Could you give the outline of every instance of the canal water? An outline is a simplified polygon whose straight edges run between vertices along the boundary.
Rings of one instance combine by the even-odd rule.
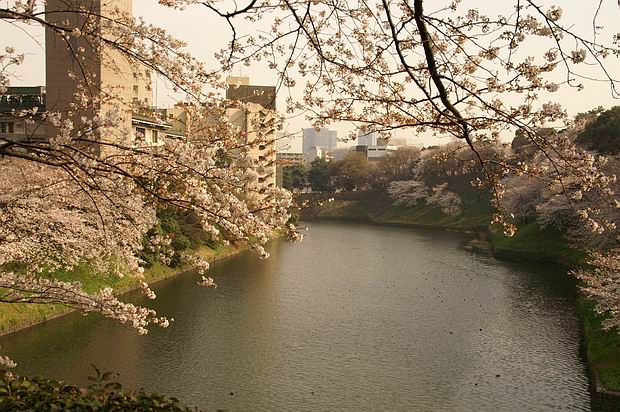
[[[175,320],[167,330],[154,329],[145,337],[101,317],[75,314],[0,339],[1,352],[10,354],[18,364],[18,372],[63,379],[72,383],[86,383],[93,364],[103,370],[117,372],[123,385],[167,394],[204,409],[238,411],[472,411],[589,410],[588,378],[579,351],[579,329],[574,307],[574,281],[557,267],[540,264],[505,262],[464,250],[465,235],[438,231],[328,222],[310,224],[305,241],[294,245],[280,239],[270,244],[271,259],[261,260],[254,254],[246,252],[216,264],[211,273],[218,283],[217,290],[197,287],[195,274],[185,274],[159,283],[153,288],[159,297],[149,305]],[[143,302],[137,294],[132,299]]]

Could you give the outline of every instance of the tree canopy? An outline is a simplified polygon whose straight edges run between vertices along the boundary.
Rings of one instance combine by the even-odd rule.
[[[87,260],[103,272],[140,274],[142,263],[136,256],[149,229],[154,225],[157,205],[163,204],[189,211],[213,238],[246,243],[266,257],[262,245],[275,229],[287,229],[296,240],[300,235],[288,224],[291,195],[286,190],[256,186],[257,171],[268,164],[251,158],[251,150],[266,144],[283,119],[259,114],[242,129],[229,120],[231,108],[247,113],[251,105],[222,99],[223,75],[239,65],[267,64],[278,80],[278,90],[288,89],[285,113],[304,112],[316,128],[344,120],[366,131],[381,133],[405,129],[453,137],[456,142],[447,150],[419,162],[445,164],[446,171],[464,173],[478,168],[470,184],[489,187],[498,211],[493,221],[502,224],[507,234],[515,233],[510,210],[504,209],[505,177],[526,175],[543,181],[548,189],[562,194],[582,225],[597,230],[617,230],[596,204],[618,205],[613,188],[616,179],[601,167],[606,160],[579,148],[568,134],[539,132],[550,125],[572,126],[572,121],[553,94],[562,88],[586,88],[590,79],[608,83],[611,95],[618,97],[618,81],[608,61],[619,56],[620,35],[599,36],[595,14],[590,37],[574,31],[572,21],[564,21],[562,9],[534,0],[515,0],[507,13],[499,14],[458,0],[439,2],[419,0],[346,1],[248,0],[244,3],[189,0],[159,0],[165,7],[182,8],[196,4],[230,24],[230,46],[217,54],[221,68],[213,70],[187,52],[186,45],[163,30],[112,7],[104,13],[72,1],[47,1],[48,10],[35,1],[20,1],[0,6],[0,19],[41,26],[63,46],[75,69],[65,74],[76,86],[63,110],[38,113],[35,104],[13,114],[29,123],[45,124],[53,132],[45,139],[17,139],[8,133],[0,135],[2,179],[0,201],[0,300],[7,302],[59,303],[111,317],[145,332],[151,322],[166,326],[168,321],[149,310],[118,301],[108,289],[89,295],[78,285],[39,275],[43,272]],[[185,95],[183,104],[190,120],[187,137],[154,150],[137,145],[124,125],[135,101],[118,87],[102,87],[92,62],[105,62],[113,72],[124,60],[138,73],[151,72]],[[599,274],[615,273],[620,256],[600,250],[595,257],[608,271],[580,275],[590,280],[588,292],[595,297],[606,296],[600,309],[619,319],[618,273],[603,281]],[[614,108],[577,139],[600,151],[616,150],[606,145],[619,116]],[[491,143],[517,130],[538,154],[525,158],[493,149]],[[9,46],[0,55],[0,92],[5,93],[25,55]],[[307,180],[320,191],[334,190],[325,160],[314,160]],[[154,251],[171,240],[157,237],[148,240]],[[355,160],[346,174],[353,179],[362,163]],[[435,187],[438,200],[446,198],[445,188]],[[126,268],[119,268],[117,256],[124,257]],[[145,294],[154,295],[145,283]],[[254,130],[250,140],[247,125]]]
[[[589,122],[583,131],[577,135],[576,140],[577,143],[591,150],[593,150],[601,154],[609,154],[614,155],[620,153],[620,106],[616,106],[608,110],[602,112],[597,116],[595,120]]]

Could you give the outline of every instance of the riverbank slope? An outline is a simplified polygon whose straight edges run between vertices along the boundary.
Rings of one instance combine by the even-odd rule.
[[[48,321],[74,311],[62,305],[20,304],[0,303],[0,336],[4,335]],[[139,288],[139,280],[134,277],[126,276],[122,278],[97,276],[93,275],[92,270],[88,265],[84,264],[77,267],[70,272],[64,271],[56,272],[55,277],[61,281],[79,281],[86,292],[95,292],[104,287],[112,287],[116,295],[120,295],[130,292]],[[167,278],[174,276],[192,269],[191,265],[184,264],[174,267],[170,267],[159,262],[155,262],[144,271],[144,279],[147,283],[152,284]],[[243,251],[248,248],[229,245],[218,244],[213,246],[201,245],[193,249],[194,253],[211,262],[219,260]]]

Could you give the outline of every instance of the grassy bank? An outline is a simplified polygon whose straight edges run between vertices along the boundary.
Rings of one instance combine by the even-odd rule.
[[[515,235],[511,237],[505,236],[499,228],[494,228],[490,230],[490,238],[495,256],[502,258],[517,260],[533,260],[559,263],[569,267],[574,267],[583,263],[587,256],[584,252],[570,248],[560,232],[552,227],[547,227],[543,229],[535,222],[530,223],[519,225],[518,229]]]
[[[589,366],[596,375],[599,385],[601,385],[606,389],[620,392],[620,334],[614,332],[610,333],[602,330],[601,323],[604,318],[596,313],[594,309],[594,303],[584,299],[579,299],[577,305],[579,314],[582,321],[582,326],[584,338],[584,348],[588,354]]]
[[[536,222],[520,225],[516,234],[511,237],[505,236],[500,229],[489,226],[493,212],[487,200],[471,193],[466,193],[463,197],[464,213],[458,216],[449,216],[422,203],[412,207],[390,205],[388,199],[358,194],[353,197],[343,194],[336,194],[333,202],[323,202],[321,206],[310,208],[301,217],[307,219],[330,219],[359,220],[373,223],[459,230],[472,230],[485,233],[496,257],[514,260],[532,260],[559,263],[570,268],[583,264],[587,256],[584,252],[569,247],[561,232],[550,227],[542,229]],[[610,391],[620,391],[620,335],[617,331],[607,332],[601,329],[601,318],[594,312],[594,303],[581,298],[578,303],[578,312],[582,325],[584,340],[584,349],[587,353],[588,363],[599,385]],[[616,406],[616,398],[611,401]]]
[[[17,304],[0,303],[0,335],[10,333],[26,327],[47,321],[72,311],[63,305]],[[91,268],[84,264],[71,271],[62,271],[55,273],[55,278],[64,281],[80,281],[84,290],[90,293],[95,292],[105,287],[112,287],[117,295],[136,289],[138,280],[130,275],[122,278],[97,276],[93,274]],[[155,262],[144,272],[145,280],[149,283],[154,283],[158,281],[191,269],[189,265],[180,265],[176,267],[169,267],[159,262]],[[214,261],[235,254],[245,249],[232,246],[226,246],[219,244],[212,247],[201,245],[195,249],[195,253],[209,261]]]
[[[380,195],[370,194],[368,199],[361,198],[357,199],[338,198],[331,202],[324,202],[321,206],[309,208],[303,212],[302,218],[309,219],[334,219],[367,221],[372,223],[435,228],[447,228],[461,230],[485,230],[488,225],[492,212],[487,198],[473,193],[468,193],[462,197],[463,203],[463,213],[458,216],[449,216],[436,209],[429,207],[423,203],[413,206],[393,205]]]

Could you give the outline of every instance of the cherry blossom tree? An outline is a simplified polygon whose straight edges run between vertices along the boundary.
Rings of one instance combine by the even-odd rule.
[[[584,196],[611,205],[614,201],[613,183],[616,177],[601,172],[597,156],[583,150],[561,134],[545,132],[552,126],[568,127],[573,123],[553,94],[564,88],[583,89],[590,80],[607,82],[611,96],[618,97],[618,80],[608,60],[620,56],[619,34],[602,35],[595,14],[592,18],[592,34],[586,37],[575,31],[572,21],[564,21],[562,8],[534,0],[514,0],[501,14],[491,13],[460,0],[433,2],[421,0],[343,1],[249,0],[243,3],[206,1],[204,7],[229,22],[231,33],[230,47],[219,54],[224,69],[263,62],[279,74],[282,86],[299,91],[300,99],[292,91],[286,105],[289,112],[303,110],[318,128],[333,122],[345,121],[381,132],[405,129],[452,137],[469,150],[484,175],[472,184],[490,188],[498,212],[492,221],[502,224],[507,235],[516,231],[508,210],[502,206],[505,189],[501,180],[510,175],[544,176],[548,186],[569,200]],[[482,149],[517,130],[527,146],[533,148],[540,156],[518,157],[491,156]],[[569,201],[583,225],[595,230],[616,230],[594,207],[582,209]],[[161,3],[182,7],[197,1],[170,0]],[[547,160],[543,166],[536,164],[541,157]],[[258,24],[263,30],[253,31]]]
[[[81,262],[91,265],[95,276],[142,276],[143,263],[137,255],[149,230],[156,222],[156,210],[160,205],[180,209],[192,214],[205,232],[217,241],[246,243],[264,258],[269,257],[262,246],[278,230],[289,233],[295,241],[300,239],[293,226],[288,224],[291,195],[285,190],[257,183],[258,172],[268,167],[268,161],[251,155],[252,149],[268,144],[280,120],[277,116],[251,116],[252,135],[229,119],[231,110],[249,111],[249,104],[220,98],[224,83],[218,74],[208,72],[202,64],[185,51],[185,45],[161,30],[112,6],[104,13],[82,2],[59,1],[56,9],[48,10],[34,1],[18,1],[0,8],[0,18],[28,26],[41,25],[64,46],[76,69],[65,74],[74,87],[70,99],[63,107],[49,107],[43,114],[34,107],[26,107],[12,113],[13,118],[47,129],[47,135],[1,135],[0,143],[0,301],[12,303],[52,303],[65,305],[86,312],[96,312],[147,333],[150,323],[166,327],[170,321],[151,310],[119,301],[108,287],[92,294],[85,292],[80,283],[60,281],[53,276],[57,269],[71,269]],[[121,61],[137,73],[152,73],[165,79],[186,95],[187,135],[181,139],[169,139],[160,145],[146,145],[133,139],[128,118],[132,112],[143,111],[156,122],[162,122],[161,114],[136,104],[120,85],[101,83],[94,66],[100,63],[113,73],[121,75]],[[8,46],[0,55],[0,92],[5,93],[25,55]],[[148,238],[149,247],[167,261],[170,239],[155,236]],[[200,285],[213,286],[213,279],[202,275],[209,263],[194,256],[189,258],[200,268]],[[140,285],[149,299],[156,296],[142,279]]]
[[[387,189],[390,196],[394,200],[394,204],[398,205],[415,206],[422,200],[426,199],[430,193],[430,189],[423,182],[416,180],[402,180],[400,181],[396,181],[390,182]]]
[[[413,147],[402,147],[394,151],[392,151],[378,160],[378,167],[383,176],[388,182],[401,180],[405,180],[412,177],[415,168],[420,156],[420,149]]]
[[[451,216],[459,216],[462,212],[462,201],[459,195],[451,191],[447,190],[449,184],[445,183],[437,185],[430,190],[425,183],[417,180],[409,180],[407,181],[395,181],[390,183],[388,187],[388,193],[393,200],[395,205],[401,205],[414,206],[423,201],[428,205],[439,209],[445,214]]]

